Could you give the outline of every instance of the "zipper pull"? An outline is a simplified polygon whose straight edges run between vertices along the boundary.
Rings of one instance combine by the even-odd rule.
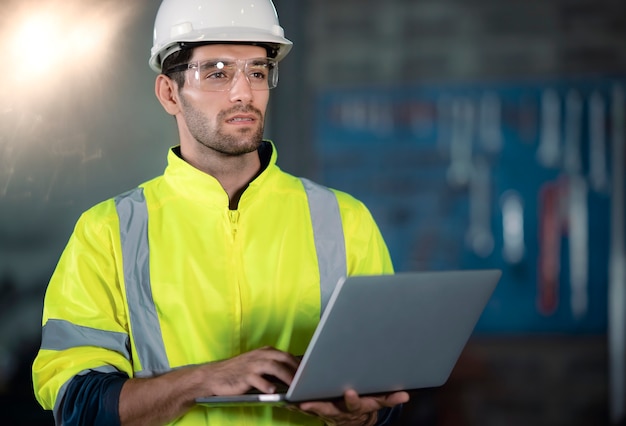
[[[231,224],[233,239],[236,235],[239,216],[239,211],[237,210],[229,210],[229,217]]]

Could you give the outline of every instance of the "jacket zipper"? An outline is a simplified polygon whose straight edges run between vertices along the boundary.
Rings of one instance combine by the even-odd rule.
[[[239,321],[239,322],[234,338],[233,342],[236,346],[236,351],[240,353],[243,343],[242,341],[243,337],[243,310],[240,283],[238,278],[238,274],[234,274],[235,280],[235,286],[236,296],[234,301],[235,305],[234,308]],[[229,210],[228,213],[229,219],[231,226],[232,239],[235,243],[238,229],[239,210]]]
[[[235,239],[237,233],[238,227],[239,211],[237,210],[229,210],[229,218],[231,223],[231,227],[233,240]]]

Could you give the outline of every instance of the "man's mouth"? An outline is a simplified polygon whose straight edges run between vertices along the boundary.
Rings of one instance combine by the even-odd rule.
[[[233,117],[233,118],[226,120],[229,122],[250,122],[254,121],[254,118],[250,117]]]

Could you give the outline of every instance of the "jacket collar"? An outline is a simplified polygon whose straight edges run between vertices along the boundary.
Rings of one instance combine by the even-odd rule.
[[[167,159],[167,166],[165,170],[164,177],[167,183],[177,192],[186,197],[191,197],[200,200],[208,198],[222,205],[228,205],[228,197],[218,180],[212,176],[201,171],[192,166],[181,158],[180,153],[180,146],[174,146],[169,151]],[[258,190],[267,180],[269,176],[273,175],[278,168],[276,165],[277,159],[277,152],[274,143],[269,140],[264,140],[258,150],[263,170],[249,185],[242,198],[247,198]]]

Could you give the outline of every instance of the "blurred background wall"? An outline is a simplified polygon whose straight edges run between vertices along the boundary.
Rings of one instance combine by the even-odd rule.
[[[624,303],[614,289],[626,285],[618,267],[623,264],[623,128],[626,81],[626,3],[620,0],[420,0],[275,0],[283,28],[296,47],[281,65],[280,86],[273,91],[265,134],[277,143],[281,168],[355,194],[369,206],[387,240],[397,270],[501,268],[504,276],[448,383],[439,389],[416,392],[400,423],[408,425],[613,425],[623,421],[622,351]],[[176,143],[175,122],[163,112],[153,94],[154,75],[147,65],[157,1],[89,0],[0,1],[0,51],[5,60],[1,75],[0,120],[0,410],[4,424],[52,424],[51,416],[38,408],[32,396],[29,367],[39,345],[42,302],[47,282],[79,214],[95,203],[124,191],[162,172],[168,147]]]

